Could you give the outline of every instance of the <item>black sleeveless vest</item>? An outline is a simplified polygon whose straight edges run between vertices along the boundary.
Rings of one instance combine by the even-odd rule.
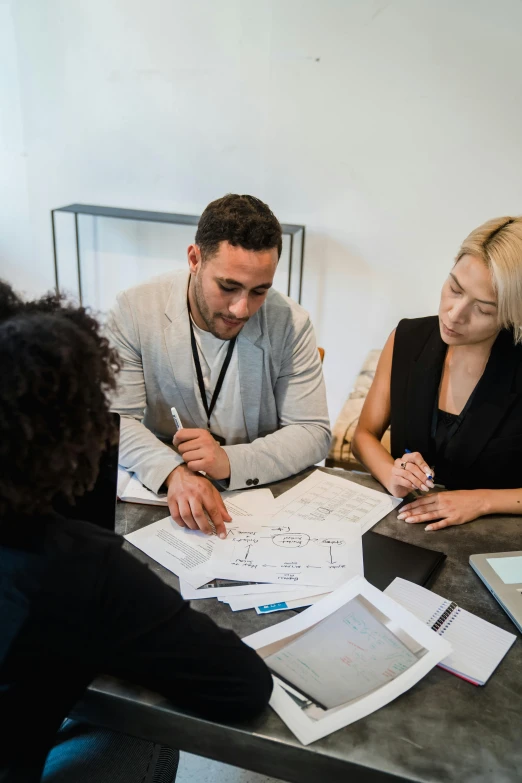
[[[449,489],[493,489],[522,487],[522,345],[514,345],[512,330],[502,330],[494,343],[485,371],[478,383],[468,410],[458,430],[446,446],[443,455],[436,454],[432,434],[433,413],[438,403],[438,391],[447,347],[440,335],[438,316],[402,320],[397,327],[394,344],[391,380],[391,449],[394,459],[402,456],[406,450],[419,451],[430,465],[434,466],[437,483],[443,484]]]

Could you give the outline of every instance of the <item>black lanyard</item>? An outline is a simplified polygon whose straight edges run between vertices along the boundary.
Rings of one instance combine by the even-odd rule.
[[[224,379],[230,363],[236,342],[237,336],[230,340],[226,356],[224,361],[209,405],[207,399],[197,344],[189,309],[189,319],[191,334],[191,342],[193,358],[200,392],[201,398],[207,417],[207,426],[209,430],[211,429],[210,420],[213,411],[223,384]],[[220,442],[225,440],[215,435],[213,436]]]

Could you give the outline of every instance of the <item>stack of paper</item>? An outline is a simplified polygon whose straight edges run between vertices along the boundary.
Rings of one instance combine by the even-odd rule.
[[[310,605],[354,576],[363,574],[361,535],[401,502],[395,498],[338,477],[317,471],[275,500],[269,489],[222,494],[232,518],[226,540],[178,527],[169,517],[125,536],[127,540],[180,577],[180,589],[185,599],[213,598],[228,603],[233,611],[255,608],[260,613]],[[123,494],[128,496],[128,485]],[[134,498],[140,493],[133,490]]]
[[[124,536],[128,541],[184,580],[193,588],[201,587],[211,580],[214,576],[208,564],[216,544],[220,539],[215,536],[209,536],[201,532],[179,527],[170,516]],[[252,516],[252,509],[265,508],[268,520],[273,512],[274,497],[269,489],[260,489],[242,492],[222,492],[224,503],[233,519],[247,518]]]

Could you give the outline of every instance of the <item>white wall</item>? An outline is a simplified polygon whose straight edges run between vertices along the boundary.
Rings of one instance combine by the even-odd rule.
[[[29,207],[27,187],[26,153],[24,147],[20,88],[14,24],[10,0],[0,0],[0,277],[7,279],[19,288],[24,287],[29,278],[39,277],[39,272],[34,268],[29,233]],[[28,286],[32,294],[41,289],[42,285],[47,285],[48,276],[46,272],[33,286]]]
[[[24,140],[15,117],[0,154],[14,165],[1,201],[12,226],[23,225],[20,247],[29,236],[33,256],[21,251],[13,238],[0,237],[0,248],[10,251],[11,265],[0,273],[31,290],[53,285],[49,209],[72,201],[194,213],[225,192],[250,192],[266,200],[282,221],[308,225],[304,302],[315,320],[319,342],[326,350],[325,368],[332,417],[336,416],[367,349],[380,345],[400,317],[434,313],[441,283],[461,239],[472,227],[495,215],[522,212],[522,46],[522,4],[517,0],[395,0],[190,0],[12,0],[17,53]],[[148,248],[145,257],[164,258],[171,239],[166,234],[150,251],[151,234],[114,227],[84,230],[94,262],[121,272],[132,267],[135,248]],[[16,112],[16,77],[12,59],[6,92]],[[27,169],[30,219],[28,223],[23,196],[24,164]],[[10,3],[0,0],[4,17]]]

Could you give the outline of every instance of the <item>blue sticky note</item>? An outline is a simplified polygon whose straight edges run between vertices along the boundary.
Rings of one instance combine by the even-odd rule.
[[[288,607],[286,602],[278,602],[280,603],[275,603],[261,606],[257,607],[258,613],[265,613],[287,609]]]
[[[522,583],[522,556],[506,556],[508,557],[487,558],[487,562],[495,571],[505,584],[515,584]]]

